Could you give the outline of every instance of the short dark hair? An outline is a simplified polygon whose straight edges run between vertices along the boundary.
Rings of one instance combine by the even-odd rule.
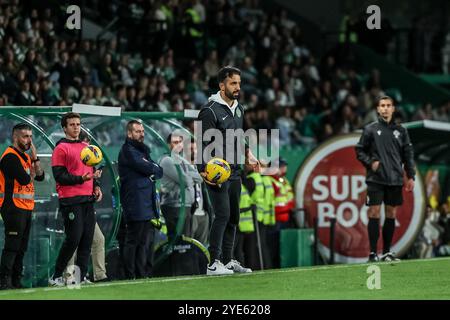
[[[241,76],[241,72],[238,68],[230,66],[225,66],[220,69],[218,73],[218,80],[219,84],[224,82],[226,78],[231,77],[236,74]]]
[[[131,120],[127,123],[126,130],[127,128],[127,132],[131,132],[133,128],[133,125],[143,125],[141,124],[143,123],[138,120]]]
[[[16,124],[13,128],[12,130],[12,134],[13,136],[16,131],[25,130],[30,130],[30,131],[32,130],[31,126],[25,123],[18,123],[20,124]]]
[[[167,144],[170,144],[171,142],[172,136],[179,137],[181,137],[183,141],[183,136],[179,134],[176,134],[170,133],[167,138],[167,141],[166,139]]]
[[[68,119],[77,118],[81,120],[81,118],[80,114],[73,112],[66,112],[61,119],[61,127],[63,127],[63,128],[67,126],[67,123]]]
[[[394,99],[392,97],[385,95],[383,96],[382,96],[378,98],[377,97],[376,106],[379,106],[381,100],[390,100],[392,103],[392,105],[395,105]]]

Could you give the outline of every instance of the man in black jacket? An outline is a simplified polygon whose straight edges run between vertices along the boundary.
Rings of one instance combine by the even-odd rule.
[[[241,155],[245,153],[246,162],[251,163],[258,172],[260,164],[246,145],[245,152],[239,151],[239,144],[244,142],[238,140],[239,138],[227,134],[243,128],[244,110],[238,101],[241,81],[240,76],[240,69],[228,66],[219,69],[218,76],[220,91],[210,97],[208,103],[201,108],[198,118],[203,126],[201,131],[202,151],[212,143],[212,139],[208,140],[205,134],[209,129],[216,129],[215,133],[221,136],[223,142],[221,150],[214,149],[214,156],[222,158],[229,162],[231,169],[231,174],[229,180],[219,186],[211,183],[205,179],[214,212],[214,217],[210,233],[210,244],[209,249],[211,256],[211,263],[207,269],[207,275],[231,274],[235,272],[251,272],[250,269],[242,267],[236,260],[232,259],[236,229],[239,222],[240,211],[239,207],[241,188],[240,170]],[[204,171],[206,163],[210,160],[211,156],[200,152],[201,162],[198,168],[202,176],[206,176]]]
[[[414,189],[415,169],[412,145],[407,130],[393,121],[393,114],[395,110],[393,99],[387,96],[383,96],[378,100],[377,109],[379,120],[365,126],[361,137],[356,147],[357,158],[367,169],[366,183],[368,187],[367,196],[368,214],[369,218],[368,231],[370,246],[369,262],[378,261],[377,246],[379,235],[379,225],[381,205],[384,201],[386,216],[382,231],[383,241],[383,254],[380,260],[387,261],[398,260],[390,250],[391,243],[395,229],[396,207],[403,203],[402,191],[403,181],[403,171],[405,170],[408,179],[405,188],[409,193]]]

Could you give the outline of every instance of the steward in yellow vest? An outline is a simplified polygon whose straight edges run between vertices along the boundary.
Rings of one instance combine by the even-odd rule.
[[[200,38],[203,36],[203,32],[202,32],[200,27],[201,25],[201,18],[197,11],[192,8],[188,8],[185,12],[186,20],[187,20],[188,30],[189,35],[193,38]]]
[[[37,156],[35,147],[32,143],[32,134],[31,127],[26,124],[18,124],[13,129],[12,135],[13,145],[8,147],[1,156],[0,163],[0,199],[1,215],[4,222],[5,230],[5,241],[0,264],[0,289],[23,288],[21,283],[23,264],[23,259],[27,248],[31,225],[32,210],[34,209],[34,188],[33,179],[41,182],[44,178],[44,173],[40,166],[40,162]],[[31,148],[31,157],[25,152]]]
[[[342,43],[357,43],[358,41],[358,36],[355,30],[356,25],[354,19],[347,15],[345,15],[341,20],[339,36],[339,42]]]
[[[203,56],[204,35],[203,28],[202,19],[200,15],[194,8],[194,1],[185,0],[187,7],[183,14],[183,24],[181,28],[181,33],[183,40],[183,54],[184,58],[198,59]]]
[[[267,226],[271,226],[275,225],[275,205],[276,201],[275,196],[275,192],[274,188],[272,184],[272,178],[269,176],[262,176],[262,181],[264,188],[264,202],[263,206],[264,210],[263,219],[263,224]]]
[[[245,233],[250,233],[255,231],[252,213],[252,205],[253,203],[248,191],[244,185],[241,186],[240,209],[239,231]]]
[[[256,213],[258,222],[263,222],[264,218],[264,207],[265,203],[264,192],[265,191],[262,176],[260,173],[254,172],[250,172],[247,176],[248,183],[249,185],[253,183],[254,187],[253,186],[251,193],[250,191],[250,196],[253,203],[256,207]]]
[[[289,207],[294,208],[295,208],[295,199],[293,189],[289,181],[286,177],[287,176],[282,176],[284,177],[281,177],[280,181],[283,185],[286,195],[286,200]]]

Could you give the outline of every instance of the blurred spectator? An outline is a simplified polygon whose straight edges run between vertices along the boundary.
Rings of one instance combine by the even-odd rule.
[[[135,18],[122,22],[133,34],[128,37],[119,33],[111,39],[98,41],[80,39],[64,30],[65,13],[51,6],[44,9],[31,5],[24,11],[23,0],[4,4],[0,9],[0,92],[3,104],[62,105],[77,102],[99,105],[120,105],[124,110],[143,111],[180,111],[201,106],[216,85],[215,77],[220,65],[232,64],[242,68],[242,90],[240,100],[247,109],[245,119],[247,128],[280,128],[282,144],[304,144],[311,145],[340,133],[349,132],[377,119],[374,103],[377,97],[384,94],[380,70],[374,69],[368,74],[361,73],[354,63],[347,63],[352,53],[343,59],[340,50],[331,51],[318,60],[305,42],[303,31],[285,9],[264,12],[255,1],[216,1],[192,0],[183,2],[172,0],[109,5],[104,8],[95,2],[91,5],[102,13],[99,22],[105,17],[126,16]],[[430,17],[424,16],[415,21],[417,29],[423,33],[415,35],[415,41],[422,45],[414,65],[421,61],[430,66],[436,64],[430,51],[441,37],[445,55],[445,33],[441,34],[432,25]],[[395,98],[402,121],[429,119],[448,122],[450,109],[448,101],[435,109],[429,104],[414,110],[412,118],[402,107],[404,102]],[[148,30],[139,27],[145,18],[163,21]],[[375,48],[382,51],[389,41],[388,36]],[[148,39],[144,46],[138,46],[136,40]],[[425,35],[425,29],[432,26],[432,35]],[[190,60],[200,56],[203,60]],[[179,30],[173,27],[181,23]]]
[[[334,130],[333,129],[334,133],[339,134],[343,134],[350,133],[357,129],[357,128],[361,127],[361,120],[358,115],[354,112],[348,104],[344,104],[340,109],[336,118]]]
[[[131,86],[135,83],[131,75],[131,71],[129,67],[129,55],[125,54],[120,57],[120,59],[118,67],[118,71],[120,74],[120,81],[126,86]]]
[[[204,65],[204,70],[208,78],[215,78],[220,67],[219,68],[219,63],[217,50],[212,50],[209,54],[207,59],[205,60]]]
[[[442,231],[441,233],[439,245],[437,249],[437,256],[450,256],[450,215],[449,204],[445,203],[441,205],[439,210],[440,214],[438,221],[438,224]]]
[[[432,104],[428,102],[423,107],[419,108],[413,118],[413,120],[432,120],[433,118],[433,113]]]
[[[446,103],[441,105],[438,109],[434,109],[432,112],[432,119],[436,121],[449,122],[450,120],[450,102],[448,102]]]
[[[112,55],[108,52],[104,57],[102,62],[100,63],[98,73],[99,71],[99,78],[102,83],[109,86],[112,85],[116,77],[115,74],[115,70],[113,69],[112,60]]]
[[[302,107],[296,111],[294,117],[296,121],[296,125],[294,135],[297,141],[302,144],[309,146],[314,146],[317,141],[316,136],[316,132],[319,128],[320,119],[330,112],[330,110],[324,112],[317,115],[312,113],[308,112],[306,107]]]
[[[202,183],[203,179],[198,172],[190,163],[191,162],[183,158],[183,150],[184,144],[189,145],[183,141],[183,136],[177,135],[171,133],[167,138],[167,142],[172,153],[163,157],[160,159],[160,165],[163,170],[163,176],[161,182],[161,209],[166,222],[168,235],[169,239],[175,238],[176,232],[176,228],[179,216],[180,210],[184,210],[184,226],[180,232],[186,236],[191,237],[192,233],[191,208],[195,200],[195,191],[194,185]],[[184,208],[181,208],[181,192],[185,192],[185,197]],[[179,164],[183,174],[180,176],[176,169],[175,164]],[[180,190],[181,182],[183,178],[184,189]]]
[[[293,132],[295,125],[295,123],[293,119],[292,109],[288,108],[284,108],[282,111],[282,115],[276,120],[276,128],[279,130],[280,146],[290,145],[292,141],[291,140],[291,136]]]
[[[52,71],[59,84],[61,87],[65,87],[70,85],[73,83],[73,79],[74,75],[73,70],[69,64],[69,55],[67,51],[62,51],[59,55],[59,60],[56,64],[52,69]]]
[[[15,99],[15,103],[20,106],[25,106],[34,105],[36,99],[30,91],[30,83],[27,81],[23,81],[20,86],[21,89],[19,93]]]
[[[429,206],[427,206],[425,223],[419,236],[416,242],[418,253],[418,258],[430,258],[435,256],[435,249],[439,243],[439,239],[443,230],[441,226],[439,226],[438,222],[439,216],[439,212],[435,211]]]

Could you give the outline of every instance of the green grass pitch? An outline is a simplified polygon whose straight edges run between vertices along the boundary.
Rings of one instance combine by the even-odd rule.
[[[393,263],[376,263],[380,271],[380,279],[381,289],[368,289],[367,284],[368,278],[373,274],[367,273],[369,264],[323,266],[261,271],[248,274],[209,277],[205,276],[193,276],[162,278],[155,278],[143,280],[102,283],[82,287],[78,289],[58,288],[43,288],[1,291],[0,300],[11,299],[81,299],[95,300],[99,299],[138,300],[144,299],[159,300],[202,300],[241,299],[256,300],[273,299],[278,300],[321,299],[450,299],[450,258],[424,260],[409,260]]]

